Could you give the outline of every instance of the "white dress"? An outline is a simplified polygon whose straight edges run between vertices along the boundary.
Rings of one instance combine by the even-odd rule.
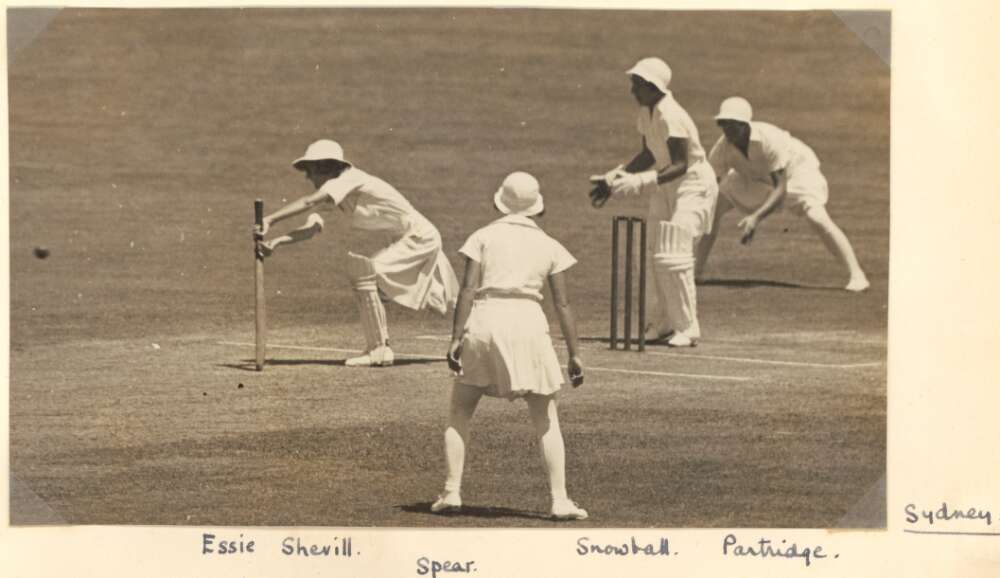
[[[441,237],[437,229],[420,213],[389,183],[352,166],[337,178],[328,180],[321,188],[350,219],[354,229],[387,233],[392,239],[391,244],[372,255],[371,260],[376,271],[378,287],[392,301],[415,310],[430,308],[443,314],[456,302],[458,290],[458,281],[453,269],[442,249]]]
[[[463,332],[461,357],[464,371],[456,380],[460,383],[484,388],[487,395],[512,399],[531,393],[546,395],[556,393],[564,382],[563,374],[549,334],[549,326],[542,307],[542,289],[549,275],[564,271],[576,263],[575,258],[557,241],[551,238],[529,218],[511,215],[501,218],[473,233],[460,250],[462,254],[481,265],[482,275],[470,315]]]

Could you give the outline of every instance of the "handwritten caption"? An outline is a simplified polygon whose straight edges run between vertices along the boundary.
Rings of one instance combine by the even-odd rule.
[[[740,540],[735,534],[729,533],[722,538],[720,545],[722,556],[730,558],[790,559],[800,560],[807,567],[819,560],[830,558],[839,558],[839,554],[829,555],[821,544],[803,545],[783,539],[760,537],[748,542]],[[660,537],[652,541],[641,540],[633,536],[621,541],[596,541],[587,536],[576,539],[575,553],[579,556],[619,557],[664,557],[677,556],[680,552],[671,549],[669,537]]]
[[[993,518],[992,511],[979,506],[965,506],[957,507],[950,504],[946,501],[942,501],[940,506],[923,507],[913,503],[906,504],[904,508],[905,520],[907,524],[907,531],[919,532],[918,528],[929,533],[974,534],[989,533]]]
[[[275,551],[288,558],[352,558],[360,555],[360,551],[355,548],[352,536],[335,537],[322,541],[308,540],[295,536],[288,536],[264,545],[257,539],[244,533],[236,535],[208,532],[202,532],[199,552],[203,556],[253,556],[259,553]],[[720,539],[718,551],[726,558],[746,558],[800,560],[807,568],[818,561],[830,558],[839,558],[839,554],[829,554],[822,544],[803,544],[774,537],[756,537],[751,540],[743,540],[733,533],[727,533]],[[667,558],[679,556],[679,552],[665,535],[646,540],[631,534],[620,540],[603,540],[581,535],[574,541],[573,553],[578,557],[601,558]],[[472,574],[480,571],[476,560],[456,557],[434,558],[420,555],[415,560],[414,572],[416,576],[435,578],[445,575]]]
[[[361,554],[354,550],[352,537],[333,537],[330,541],[323,543],[307,542],[298,537],[290,536],[280,540],[280,553],[285,556],[292,557],[333,557],[350,558]],[[212,555],[253,555],[260,551],[260,547],[256,539],[248,537],[241,533],[237,537],[220,535],[204,532],[201,538],[201,554],[205,556]]]
[[[218,532],[203,532],[199,543],[201,556],[253,556],[261,552],[277,553],[286,558],[355,558],[361,555],[351,536],[334,536],[326,540],[309,540],[293,535],[271,540],[265,545],[248,533],[229,534]],[[753,559],[781,564],[792,562],[808,567],[840,558],[840,553],[830,551],[828,545],[816,541],[790,540],[775,532],[751,534],[745,531],[720,534],[714,553],[728,559],[741,560]],[[1000,535],[1000,531],[992,533],[993,511],[978,505],[955,506],[944,500],[938,505],[925,506],[908,502],[903,509],[905,532],[947,534]],[[578,558],[595,559],[656,558],[666,560],[677,557],[681,552],[668,536],[644,537],[625,535],[618,539],[594,538],[587,534],[576,538],[566,553]],[[413,576],[436,578],[478,573],[481,569],[477,560],[464,556],[433,557],[421,555],[411,559]]]

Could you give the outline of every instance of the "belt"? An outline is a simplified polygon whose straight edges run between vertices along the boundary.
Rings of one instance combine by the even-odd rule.
[[[517,293],[497,291],[487,291],[485,292],[477,293],[474,299],[476,301],[501,300],[525,300],[540,303],[542,300],[537,297],[521,293]]]

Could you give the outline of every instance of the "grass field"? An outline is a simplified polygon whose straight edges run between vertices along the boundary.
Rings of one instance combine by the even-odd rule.
[[[16,524],[181,524],[365,526],[549,526],[544,476],[523,404],[489,400],[477,412],[464,489],[466,515],[441,518],[426,509],[444,481],[441,445],[451,378],[442,359],[450,319],[390,308],[390,332],[401,363],[381,371],[350,370],[341,361],[359,345],[360,331],[343,267],[344,248],[373,248],[331,216],[322,238],[279,255],[266,263],[271,362],[264,373],[253,372],[252,200],[261,197],[269,211],[311,189],[289,165],[314,138],[334,137],[357,165],[393,183],[440,228],[454,265],[463,238],[494,217],[488,200],[504,175],[519,168],[539,177],[549,209],[541,224],[580,259],[568,279],[590,369],[585,387],[562,394],[560,412],[568,453],[569,491],[600,527],[798,527],[883,526],[886,448],[886,332],[889,249],[889,68],[831,13],[600,12],[527,10],[255,10],[64,10],[10,62],[11,200],[11,523]],[[753,101],[757,115],[790,130],[816,149],[831,185],[830,211],[851,239],[874,286],[861,296],[836,290],[847,280],[804,223],[784,213],[767,220],[750,250],[737,244],[735,214],[728,217],[699,294],[703,343],[687,352],[653,347],[644,355],[606,350],[610,215],[642,213],[640,202],[611,204],[599,213],[586,203],[587,175],[629,158],[639,145],[624,69],[651,53],[665,58],[674,69],[673,93],[697,121],[706,147],[720,134],[710,121],[722,98],[738,93]],[[41,244],[52,251],[44,261],[31,254]]]

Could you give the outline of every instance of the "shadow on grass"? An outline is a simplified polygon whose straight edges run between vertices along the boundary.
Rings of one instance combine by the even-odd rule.
[[[267,360],[265,366],[302,366],[309,365],[332,366],[338,366],[345,367],[345,359],[275,359],[273,360]],[[445,364],[444,358],[430,357],[415,357],[411,358],[396,359],[392,367],[400,366],[419,365],[438,363]],[[246,360],[241,363],[230,363],[220,364],[217,366],[238,370],[256,372],[256,364],[255,360]],[[376,368],[379,369],[388,369],[386,368]]]
[[[435,514],[430,511],[431,502],[419,502],[417,503],[397,506],[401,511],[409,513],[426,514],[432,516],[451,517],[458,518],[463,517],[486,518],[494,519],[499,518],[515,518],[553,521],[549,515],[538,512],[502,507],[464,505],[458,510],[440,514]]]
[[[733,287],[736,288],[749,288],[770,287],[834,291],[841,291],[842,287],[835,287],[815,285],[810,285],[788,282],[757,279],[706,279],[696,282],[700,286]]]
[[[610,347],[610,337],[586,336],[581,336],[577,339],[581,342],[594,343],[599,343],[604,344]],[[631,346],[631,350],[624,350],[624,339],[620,334],[617,340],[617,351],[637,351],[638,343],[637,337],[633,336]],[[644,344],[648,347],[657,347],[670,348],[666,343],[666,337],[655,340],[647,340]],[[688,349],[686,348],[678,348],[681,349]]]

